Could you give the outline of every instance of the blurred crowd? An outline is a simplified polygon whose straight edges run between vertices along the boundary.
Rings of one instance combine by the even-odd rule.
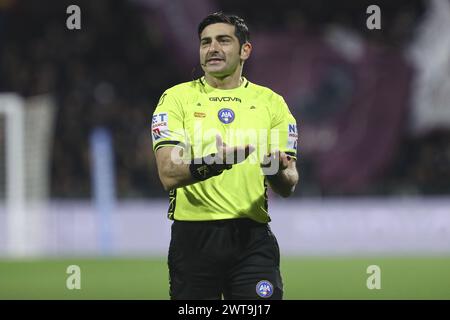
[[[252,81],[269,85],[284,95],[300,124],[300,158],[298,164],[302,176],[297,195],[335,195],[450,194],[450,131],[448,127],[415,134],[408,128],[415,69],[404,54],[427,10],[425,1],[378,1],[383,9],[383,30],[369,31],[366,27],[366,1],[295,1],[259,2],[257,9],[254,3],[234,0],[216,0],[214,8],[243,15],[249,23],[255,49],[279,45],[282,50],[256,55],[249,63],[246,76]],[[110,129],[114,143],[118,195],[124,198],[165,196],[157,175],[149,128],[152,113],[161,93],[170,86],[190,79],[192,66],[181,69],[176,62],[183,54],[178,47],[170,45],[176,36],[168,42],[167,31],[171,24],[160,23],[162,16],[154,1],[106,0],[64,1],[0,0],[0,91],[13,91],[27,97],[51,92],[56,102],[57,110],[51,157],[51,195],[58,198],[87,197],[91,196],[91,180],[89,136],[93,128],[100,126]],[[82,29],[74,31],[66,29],[66,7],[77,3],[82,9]],[[285,72],[277,80],[276,69],[272,72],[266,68],[298,70],[287,79]],[[289,47],[295,37],[296,57]],[[354,127],[363,120],[367,122],[363,130]],[[326,147],[325,141],[334,140],[333,147]],[[354,142],[350,137],[361,136],[361,141]],[[352,175],[359,170],[362,174]]]
[[[57,111],[51,159],[51,188],[53,197],[88,197],[91,193],[89,136],[93,128],[100,126],[110,129],[114,143],[118,194],[127,197],[140,197],[158,194],[163,195],[157,181],[148,126],[153,107],[161,94],[168,86],[175,84],[179,77],[171,62],[165,59],[165,54],[157,28],[149,29],[144,26],[139,14],[139,8],[126,1],[99,1],[77,1],[81,9],[82,29],[73,31],[66,29],[66,8],[73,2],[63,1],[15,1],[2,16],[3,32],[1,56],[1,90],[17,92],[26,97],[52,92],[56,101]]]

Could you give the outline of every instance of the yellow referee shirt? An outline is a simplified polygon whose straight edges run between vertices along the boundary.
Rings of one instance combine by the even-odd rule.
[[[170,201],[168,217],[174,220],[196,221],[217,220],[248,217],[259,222],[269,222],[267,198],[267,185],[260,166],[264,155],[276,149],[283,151],[296,159],[297,141],[297,127],[296,122],[283,98],[268,88],[254,84],[243,78],[242,84],[237,88],[225,90],[211,87],[203,78],[177,85],[165,91],[159,101],[152,118],[153,151],[165,146],[175,146],[184,148],[186,157],[193,159],[217,152],[216,145],[216,134],[220,134],[227,146],[243,145],[249,143],[257,148],[245,161],[235,165],[229,170],[225,170],[222,174],[197,183],[170,191]]]

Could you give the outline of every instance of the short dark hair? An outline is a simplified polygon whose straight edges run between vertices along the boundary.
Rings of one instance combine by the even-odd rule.
[[[209,25],[217,23],[224,23],[236,26],[235,27],[235,35],[238,39],[241,46],[250,40],[250,35],[248,27],[243,19],[236,15],[228,15],[221,12],[217,12],[210,14],[201,21],[198,27],[198,35],[200,39],[202,31]]]

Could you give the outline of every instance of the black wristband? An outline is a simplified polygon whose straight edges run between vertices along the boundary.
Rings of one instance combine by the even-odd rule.
[[[232,165],[230,164],[217,164],[213,162],[213,158],[216,157],[214,153],[200,159],[196,159],[192,160],[189,167],[192,177],[198,181],[202,181],[210,178],[214,176],[218,176],[225,170],[231,169]]]

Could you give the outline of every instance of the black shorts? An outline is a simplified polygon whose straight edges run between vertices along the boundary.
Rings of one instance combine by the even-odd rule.
[[[170,299],[185,299],[189,300],[200,299],[260,299],[282,299],[283,287],[279,266],[280,262],[280,255],[277,241],[268,224],[259,223],[249,219],[233,219],[227,220],[194,222],[180,221],[174,221],[172,225],[172,233],[168,258],[170,281]]]

